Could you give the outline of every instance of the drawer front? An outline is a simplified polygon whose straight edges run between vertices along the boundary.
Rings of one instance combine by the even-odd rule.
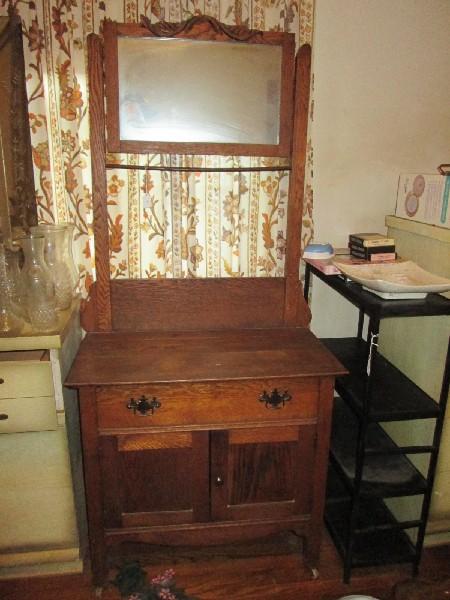
[[[52,430],[57,430],[57,417],[54,397],[48,395],[47,397],[0,399],[0,433],[13,433]]]
[[[0,398],[34,397],[43,396],[53,396],[53,387],[51,367],[50,362],[28,362],[24,361],[23,363],[0,362]]]
[[[171,425],[197,425],[232,424],[252,422],[270,423],[300,419],[315,419],[317,412],[319,389],[319,378],[298,379],[245,381],[225,383],[162,384],[139,386],[106,386],[97,389],[97,404],[99,429],[138,428]],[[143,403],[138,402],[143,396],[150,405],[155,397],[154,407],[149,409],[146,415],[142,415],[138,409]],[[263,392],[267,393],[266,399],[260,400]],[[281,399],[285,391],[290,398]],[[271,394],[276,389],[278,394]],[[133,403],[139,406],[133,408]]]

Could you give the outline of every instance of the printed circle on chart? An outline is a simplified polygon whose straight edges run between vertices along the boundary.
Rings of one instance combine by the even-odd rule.
[[[407,214],[409,217],[413,217],[417,212],[419,207],[419,199],[413,192],[409,192],[406,197],[405,200],[405,210]]]
[[[415,178],[412,185],[412,191],[408,193],[405,199],[405,208],[406,212],[409,217],[413,217],[417,213],[419,206],[419,200],[424,192],[426,184],[424,176],[419,174]]]

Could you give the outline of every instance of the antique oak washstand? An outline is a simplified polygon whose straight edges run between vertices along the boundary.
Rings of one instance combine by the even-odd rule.
[[[228,27],[209,17],[197,17],[180,24],[119,24],[108,21],[104,24],[103,39],[96,35],[89,36],[90,102],[96,277],[84,315],[85,336],[66,383],[79,391],[88,517],[91,566],[95,585],[106,582],[109,549],[127,541],[174,545],[217,544],[294,530],[305,539],[304,556],[307,564],[316,569],[320,549],[334,378],[346,371],[308,329],[310,315],[299,280],[300,238],[309,93],[310,46],[301,46],[294,65],[294,39],[291,33],[249,31],[243,27]],[[108,152],[149,152],[284,157],[289,162],[281,167],[290,171],[285,277],[188,279],[114,280],[110,278],[106,172]],[[276,135],[260,141],[186,142],[124,139],[120,120],[118,68],[122,39],[145,40],[154,37],[260,47],[275,48],[279,61],[279,116]]]

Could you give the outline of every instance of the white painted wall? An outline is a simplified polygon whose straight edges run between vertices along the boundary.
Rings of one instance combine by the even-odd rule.
[[[398,176],[402,172],[436,172],[437,164],[450,162],[450,0],[316,0],[313,50],[314,92],[315,101],[312,134],[314,150],[314,207],[315,241],[328,241],[337,246],[346,246],[349,232],[364,231],[386,232],[384,223],[385,215],[394,213]],[[312,302],[312,330],[319,336],[352,335],[356,329],[356,310],[319,282],[315,281]]]

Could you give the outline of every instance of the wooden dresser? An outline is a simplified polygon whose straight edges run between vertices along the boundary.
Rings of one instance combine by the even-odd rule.
[[[305,560],[315,568],[320,545],[334,375],[343,369],[306,328],[288,329],[156,333],[93,333],[86,336],[66,383],[79,389],[84,451],[92,567],[97,584],[106,576],[106,549],[125,540],[158,544],[215,544],[265,535],[292,528],[306,538]]]
[[[299,279],[300,241],[310,74],[310,46],[301,47],[294,66],[294,36],[288,33],[251,31],[222,25],[210,17],[196,17],[182,24],[103,24],[104,39],[89,35],[89,74],[96,278],[83,314],[84,329],[88,330],[65,384],[79,390],[91,560],[94,582],[100,586],[106,579],[110,550],[130,541],[172,545],[210,545],[252,538],[292,529],[305,538],[304,557],[310,566],[316,569],[321,537],[334,377],[346,371],[308,329],[310,314]],[[291,170],[287,216],[285,272],[283,277],[186,279],[111,280],[106,177],[106,152],[174,152],[286,156],[287,163],[279,169]],[[118,114],[117,50],[121,36],[139,39],[157,36],[248,44],[266,44],[280,47],[282,81],[280,143],[274,145],[186,144],[121,141]]]

